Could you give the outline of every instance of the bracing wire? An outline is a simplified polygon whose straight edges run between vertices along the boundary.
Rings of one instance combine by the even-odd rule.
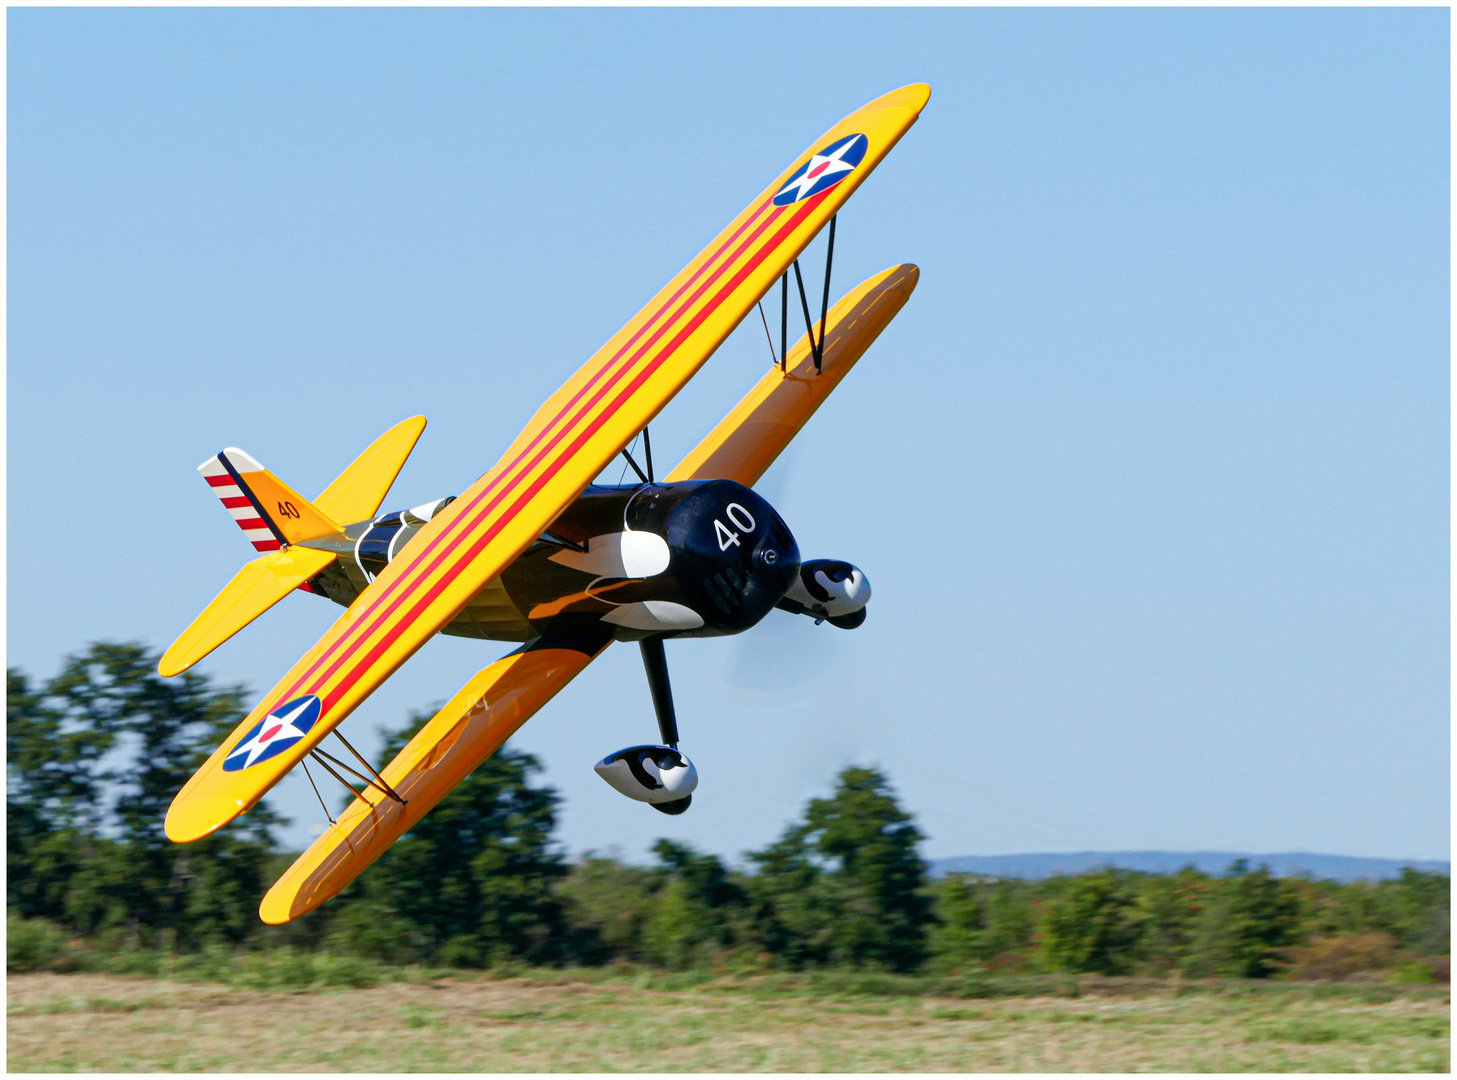
[[[335,820],[330,813],[324,800],[316,784],[308,767],[307,761],[305,758],[302,762],[306,775],[319,801],[325,815],[331,825],[336,824]]]
[[[757,305],[766,334],[766,339],[770,348],[772,365],[777,367],[781,365],[777,356],[768,323],[762,307],[762,300]]]
[[[626,456],[616,486],[621,486],[627,470],[629,457],[628,459]],[[626,453],[630,455],[630,451],[636,448],[638,440],[635,438],[628,448]]]

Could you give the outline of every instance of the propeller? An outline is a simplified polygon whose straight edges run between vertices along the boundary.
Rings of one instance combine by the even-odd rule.
[[[724,676],[726,682],[740,689],[770,691],[791,689],[809,682],[844,660],[849,655],[841,631],[827,625],[816,626],[808,619],[777,609],[772,611],[755,627],[734,637],[729,647]]]

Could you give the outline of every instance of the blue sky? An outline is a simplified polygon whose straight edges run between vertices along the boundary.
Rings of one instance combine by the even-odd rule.
[[[914,80],[935,90],[922,119],[840,215],[834,292],[902,260],[922,267],[920,288],[896,321],[761,485],[809,555],[852,559],[875,584],[868,623],[851,634],[778,613],[741,638],[668,644],[684,744],[703,776],[693,810],[671,821],[614,793],[590,771],[595,759],[656,732],[636,648],[617,646],[518,734],[563,797],[560,835],[571,851],[617,849],[635,859],[664,834],[731,857],[765,844],[848,763],[880,764],[927,835],[927,855],[1099,849],[1307,850],[1390,857],[1446,857],[1449,847],[1449,13],[1421,10],[226,10],[14,9],[8,13],[8,661],[42,677],[94,638],[167,644],[251,553],[192,470],[222,445],[242,446],[306,494],[318,491],[375,435],[409,414],[431,419],[386,508],[458,493],[494,461],[539,403],[826,127],[869,99]],[[743,326],[653,426],[656,458],[676,461],[738,398],[769,362],[756,321]],[[450,693],[507,647],[438,638],[345,723],[361,742]],[[339,611],[298,594],[212,655],[201,670],[266,691]],[[291,777],[276,792],[295,844],[322,818],[305,782]]]

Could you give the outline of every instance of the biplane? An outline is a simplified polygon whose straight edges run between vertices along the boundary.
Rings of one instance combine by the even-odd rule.
[[[264,896],[259,915],[273,925],[296,919],[340,892],[614,641],[637,642],[642,655],[661,739],[608,754],[595,768],[612,787],[667,814],[687,810],[699,777],[680,744],[663,641],[741,633],[776,607],[848,630],[864,622],[871,589],[864,572],[842,559],[803,559],[788,525],[752,487],[911,296],[919,275],[915,265],[892,266],[829,305],[837,211],[913,124],[930,97],[929,86],[912,85],[882,96],[842,120],[813,144],[550,398],[492,468],[459,495],[380,515],[379,508],[426,425],[423,417],[408,418],[377,439],[318,498],[306,499],[241,449],[225,448],[198,470],[260,554],[243,568],[161,657],[161,675],[181,674],[293,591],[302,591],[346,607],[337,621],[258,704],[176,795],[165,820],[168,838],[184,844],[208,836],[247,811],[299,763],[318,792],[310,761],[352,790],[352,803],[331,822]],[[436,632],[521,644],[474,675],[382,770],[371,765],[346,739],[339,724]],[[664,478],[655,476],[648,424],[757,305],[774,364],[730,413]],[[826,265],[816,321],[798,257],[827,226]],[[621,454],[636,473],[636,483],[605,486],[592,483]],[[778,348],[762,300],[778,291]],[[787,328],[794,308],[806,330],[791,347]]]

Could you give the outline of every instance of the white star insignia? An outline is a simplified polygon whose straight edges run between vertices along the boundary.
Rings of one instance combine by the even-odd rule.
[[[841,156],[856,144],[857,140],[851,139],[828,155],[814,154],[804,172],[797,178],[789,182],[777,193],[776,197],[781,196],[796,188],[795,202],[805,197],[806,192],[823,178],[843,172],[853,171],[855,165],[842,161]]]
[[[246,752],[247,758],[240,768],[248,768],[274,743],[281,739],[302,738],[308,733],[295,726],[294,722],[313,702],[309,699],[305,699],[286,714],[270,714],[263,722],[254,737],[239,744],[228,756],[229,761]]]

